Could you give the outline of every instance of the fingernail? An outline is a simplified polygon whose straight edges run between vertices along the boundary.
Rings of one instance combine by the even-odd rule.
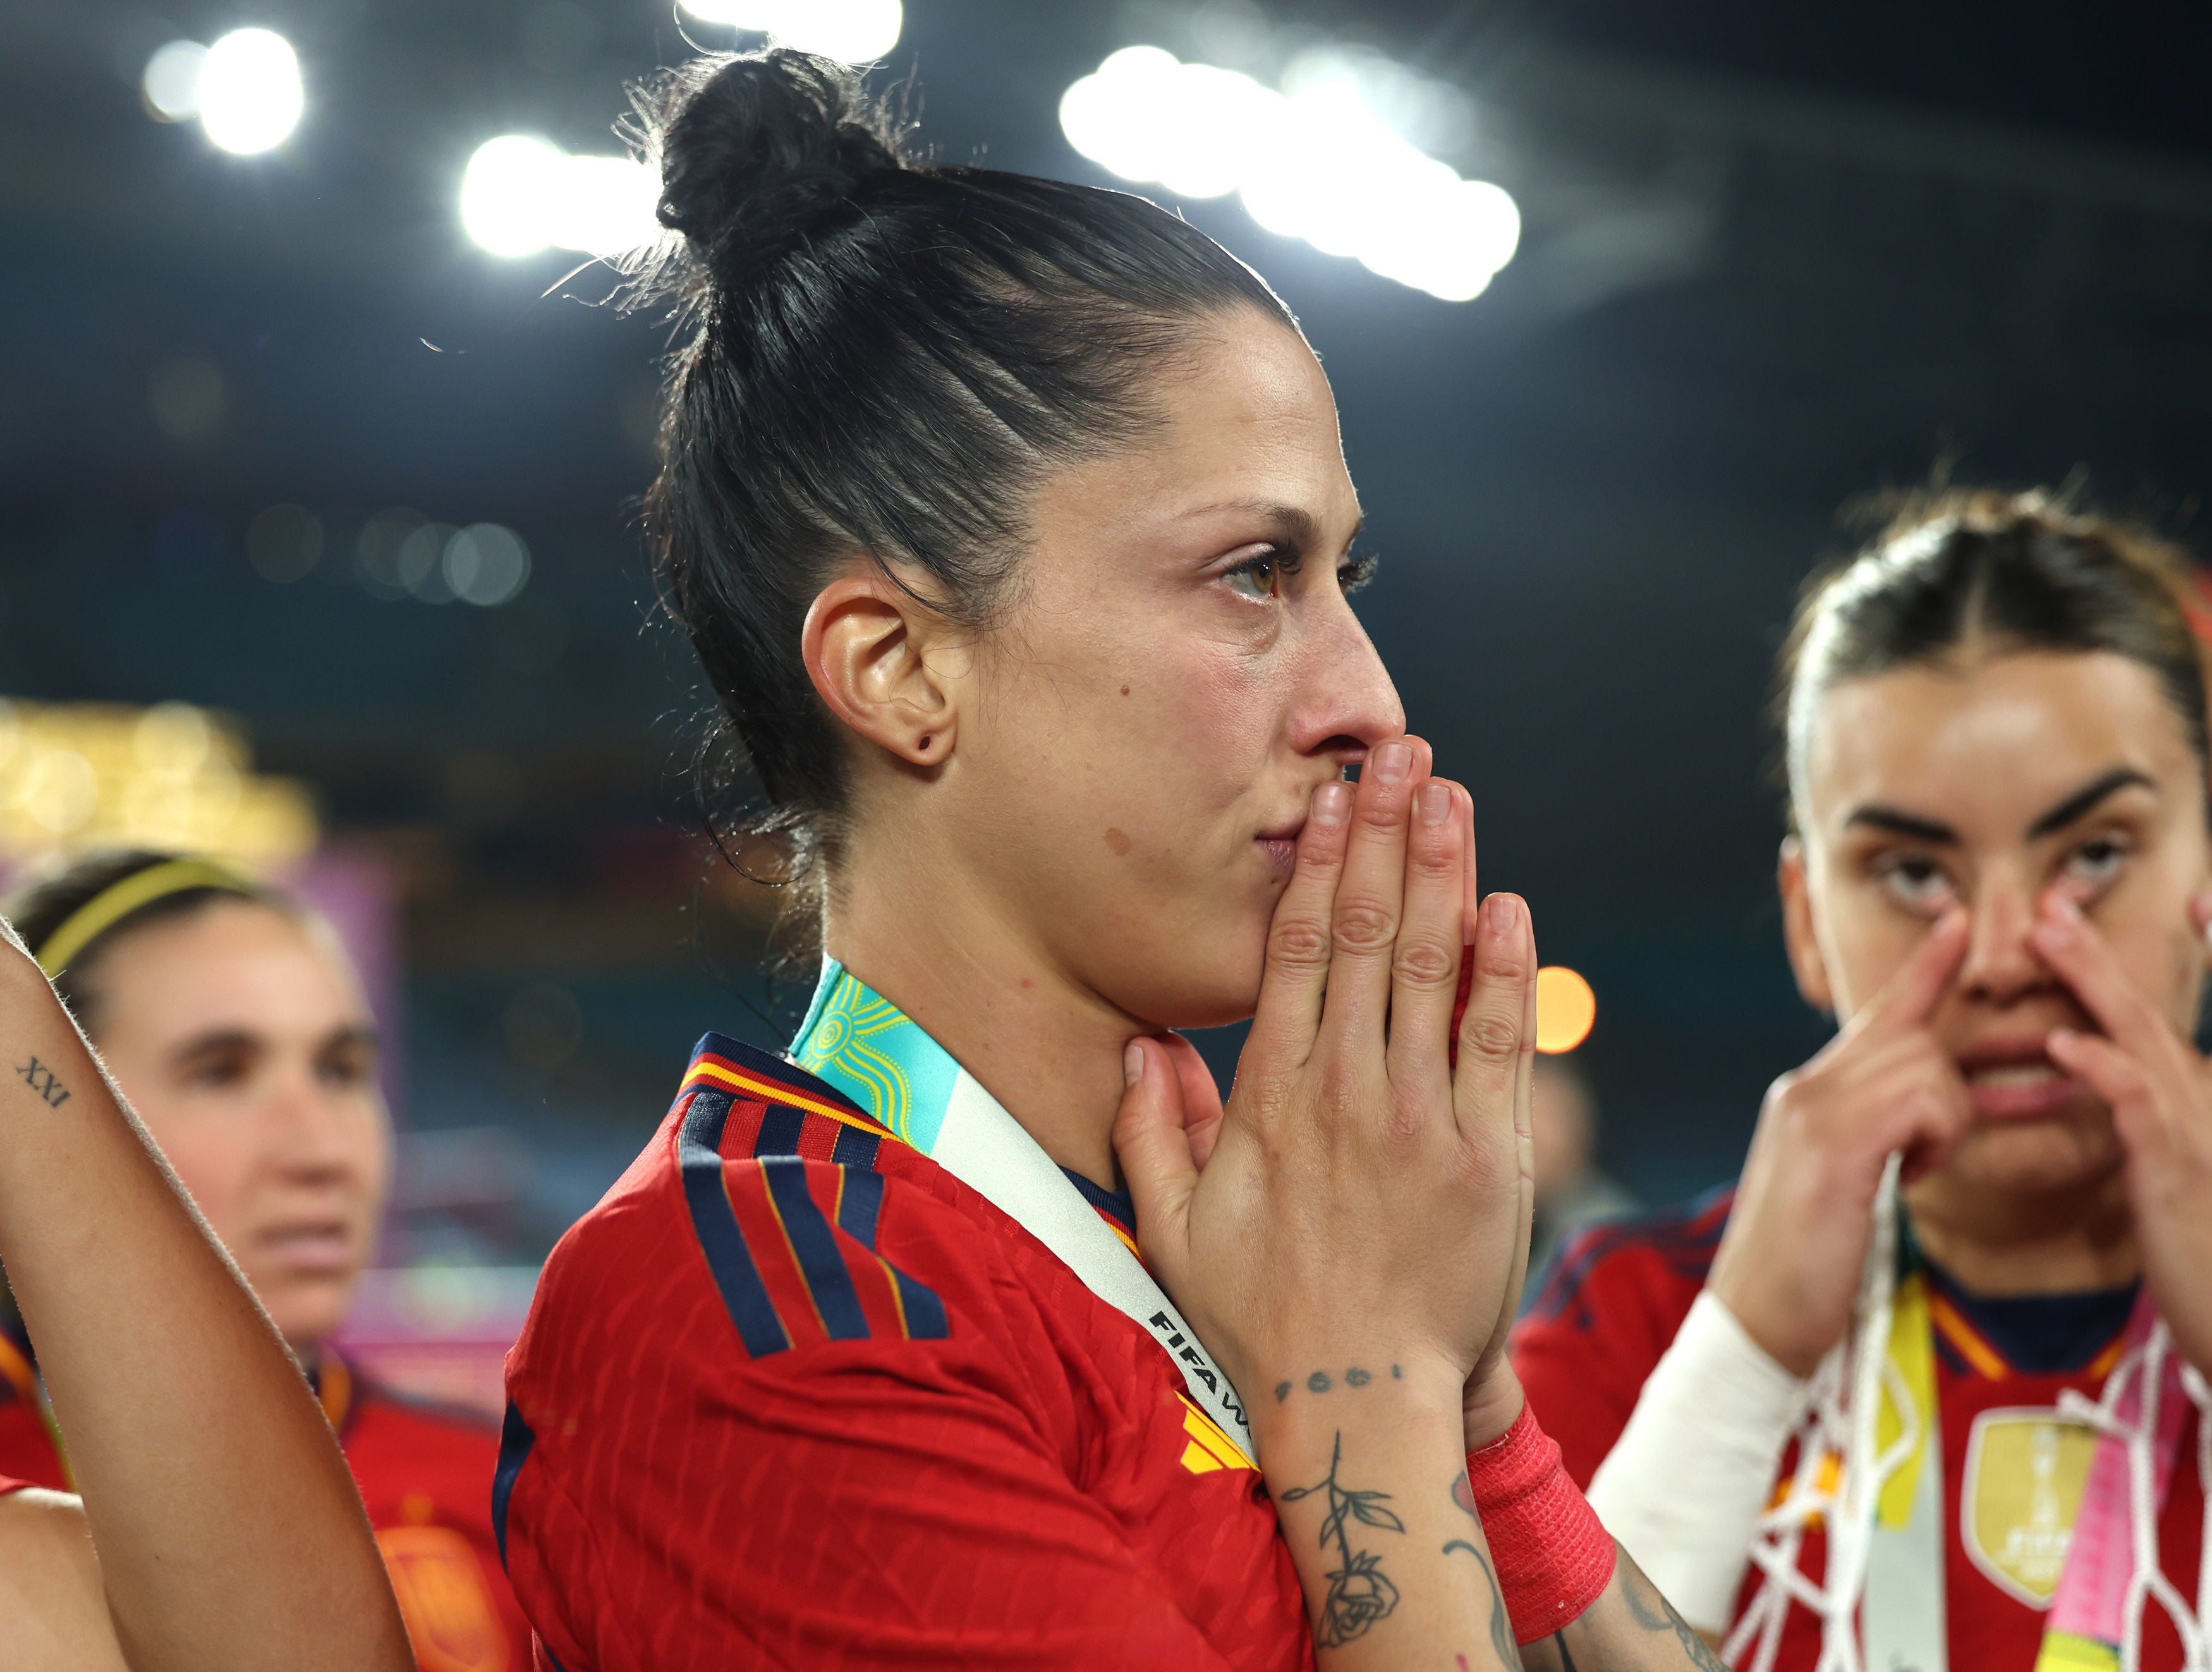
[[[1449,818],[1453,803],[1450,786],[1441,781],[1431,780],[1423,785],[1417,793],[1417,806],[1419,817],[1425,824],[1442,825]]]
[[[1481,915],[1493,934],[1502,939],[1517,932],[1521,903],[1516,897],[1505,894],[1492,894],[1483,904]]]
[[[1313,797],[1310,816],[1316,823],[1326,826],[1340,825],[1348,817],[1353,797],[1352,787],[1340,781],[1322,784],[1317,787]]]
[[[1142,1079],[1145,1068],[1145,1054],[1140,1045],[1133,1039],[1124,1049],[1125,1087],[1133,1087]]]
[[[1370,757],[1369,767],[1377,781],[1385,784],[1394,784],[1402,781],[1409,774],[1413,757],[1412,748],[1406,744],[1395,742],[1382,745],[1374,751]]]

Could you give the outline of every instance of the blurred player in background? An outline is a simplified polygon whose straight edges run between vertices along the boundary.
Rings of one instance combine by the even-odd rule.
[[[2212,1455],[2199,1449],[2212,1347],[2212,1079],[2191,1042],[2203,988],[2212,894],[2205,684],[2179,554],[2039,496],[1957,491],[1918,503],[1867,551],[1808,593],[1783,665],[1791,821],[1779,873],[1788,948],[1802,994],[1841,1024],[1835,1040],[1769,1091],[1739,1186],[1678,1212],[1595,1230],[1571,1241],[1515,1345],[1529,1399],[1613,1530],[1691,1620],[1747,1665],[2074,1671],[2203,1665],[2199,1565]]]
[[[0,927],[0,1248],[19,1304],[47,1347],[53,1414],[73,1450],[82,1499],[0,1476],[0,1664],[11,1672],[285,1672],[307,1666],[338,1672],[398,1672],[409,1663],[406,1638],[356,1493],[328,1428],[283,1343],[96,1065],[85,1042],[21,941]]]
[[[91,855],[20,890],[7,911],[211,1226],[307,1370],[360,1487],[424,1672],[525,1672],[528,1633],[500,1567],[488,1511],[497,1450],[495,1425],[472,1414],[405,1399],[359,1375],[331,1346],[374,1245],[392,1162],[391,1129],[378,1083],[375,1024],[350,964],[330,927],[291,898],[198,860],[151,852]],[[72,1472],[39,1376],[34,1340],[21,1331],[0,1338],[0,1471],[47,1487],[70,1487]]]
[[[1531,1102],[1534,1201],[1529,1272],[1541,1274],[1568,1234],[1595,1221],[1620,1216],[1638,1206],[1634,1195],[1595,1163],[1600,1128],[1596,1101],[1585,1075],[1571,1057],[1560,1055],[1539,1056],[1534,1069]]]

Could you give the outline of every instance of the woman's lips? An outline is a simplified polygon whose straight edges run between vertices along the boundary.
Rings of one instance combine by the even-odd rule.
[[[2018,1119],[2049,1116],[2078,1102],[2091,1091],[2086,1082],[2059,1069],[2045,1056],[2038,1054],[1960,1064],[1974,1114],[1988,1119]]]
[[[1302,816],[1276,829],[1260,832],[1255,839],[1265,854],[1270,866],[1279,880],[1287,883],[1295,871],[1297,842],[1306,820]]]
[[[349,1274],[358,1262],[354,1237],[344,1225],[335,1221],[298,1224],[264,1230],[256,1239],[264,1260],[293,1275],[341,1275]]]

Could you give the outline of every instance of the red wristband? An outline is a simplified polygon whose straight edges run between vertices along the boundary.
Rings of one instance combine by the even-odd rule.
[[[1524,1645],[1553,1634],[1578,1618],[1602,1593],[1614,1571],[1616,1546],[1564,1468],[1559,1447],[1540,1428],[1527,1404],[1504,1437],[1468,1456],[1469,1481],[1516,1642]]]

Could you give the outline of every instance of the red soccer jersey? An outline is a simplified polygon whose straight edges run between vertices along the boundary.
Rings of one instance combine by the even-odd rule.
[[[509,1570],[551,1665],[569,1672],[723,1672],[739,1668],[1295,1669],[1313,1659],[1301,1588],[1257,1471],[1188,1397],[1174,1364],[1146,1329],[1093,1295],[1016,1221],[809,1074],[748,1047],[708,1035],[668,1117],[635,1164],[554,1250],[507,1371],[511,1406],[495,1505]]]
[[[420,1672],[526,1672],[531,1664],[529,1629],[499,1564],[489,1508],[498,1444],[495,1424],[474,1414],[411,1401],[354,1374],[343,1361],[327,1353],[317,1389],[360,1490],[406,1621]],[[0,1371],[7,1371],[0,1395],[0,1468],[35,1485],[74,1491],[41,1414],[29,1365],[19,1344],[0,1337]]]
[[[1990,1299],[1969,1295],[1923,1262],[1929,1283],[1944,1478],[1947,1634],[1952,1672],[2032,1672],[2065,1541],[2033,1524],[2028,1452],[2037,1429],[2048,1430],[2062,1389],[2094,1396],[2119,1353],[2129,1293]],[[1559,1442],[1571,1476],[1584,1487],[1624,1429],[1641,1389],[1703,1287],[1733,1196],[1719,1191],[1684,1208],[1596,1226],[1570,1240],[1513,1339],[1513,1360],[1540,1422]],[[2194,1415],[2184,1434],[2159,1532],[2163,1567],[2185,1599],[2195,1599],[2204,1500],[2196,1467]],[[1820,1624],[1808,1609],[1793,1608],[1784,1631],[1777,1672],[1808,1672],[1819,1658]],[[2179,1672],[2181,1645],[2162,1612],[2153,1604],[2144,1635],[2142,1672]],[[1817,1579],[1825,1551],[1817,1530],[1805,1540],[1804,1569]],[[2087,1448],[2088,1437],[2069,1425],[2068,1444]],[[1754,1572],[1739,1598],[1739,1613],[1757,1588]],[[1778,1470],[1778,1484],[1796,1464],[1793,1449]]]

